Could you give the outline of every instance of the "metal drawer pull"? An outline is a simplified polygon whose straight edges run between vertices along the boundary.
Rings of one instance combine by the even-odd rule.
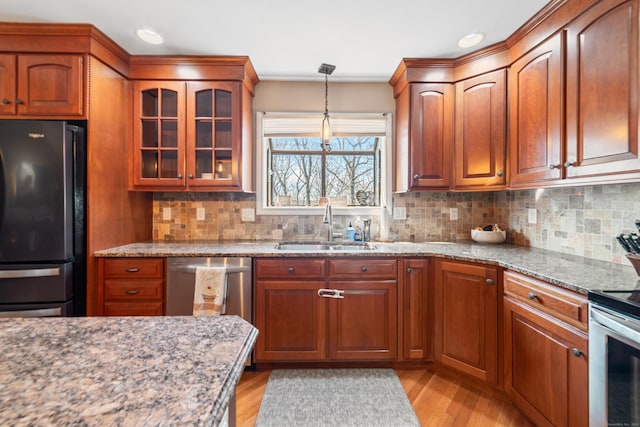
[[[583,353],[578,349],[577,348],[573,348],[572,350],[572,354],[576,357],[580,357]]]
[[[134,273],[139,272],[139,268],[127,268],[125,271],[129,273]]]
[[[367,268],[366,266],[362,266],[361,269],[362,272],[367,272]]]
[[[2,99],[2,103],[6,105],[10,104],[10,101],[8,99],[4,98]]]
[[[288,271],[289,273],[293,273],[295,271],[294,268],[295,267],[288,267]]]
[[[408,273],[411,273],[413,271],[412,268],[411,269],[410,267],[406,269],[407,274]]]
[[[528,294],[528,298],[531,300],[537,299],[538,297],[537,295],[532,292],[529,292]]]
[[[344,299],[344,295],[343,297],[344,292],[343,290],[331,289],[326,289],[322,288],[318,290],[318,294],[320,297],[329,298]]]
[[[36,269],[14,270],[8,270],[0,271],[0,278],[4,279],[19,278],[49,277],[60,276],[61,272],[60,268],[46,268],[42,269]]]
[[[16,104],[22,104],[24,103],[23,100],[19,99],[16,99]]]
[[[125,290],[125,294],[130,295],[136,295],[141,291],[137,290]]]
[[[488,278],[487,280],[486,278],[486,284],[489,285],[493,285],[494,283],[493,279]]]

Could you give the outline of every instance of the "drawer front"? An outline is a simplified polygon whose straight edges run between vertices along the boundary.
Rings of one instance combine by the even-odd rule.
[[[129,303],[113,302],[114,303],[107,302],[104,306],[104,316],[163,316],[162,302]]]
[[[524,302],[529,305],[585,330],[587,329],[588,304],[586,296],[581,295],[524,275],[508,271],[504,273],[504,293],[517,299]]]
[[[257,279],[273,278],[284,279],[296,279],[305,278],[324,279],[325,273],[326,259],[294,258],[279,258],[277,259],[257,259],[255,265],[255,275]]]
[[[119,300],[123,301],[130,300],[162,300],[163,280],[127,280],[119,279],[117,280],[105,280],[105,300]]]
[[[397,280],[397,260],[393,258],[352,258],[348,259],[329,259],[329,279],[382,279]]]
[[[163,278],[164,272],[164,259],[160,258],[109,258],[104,260],[104,272],[105,278]]]

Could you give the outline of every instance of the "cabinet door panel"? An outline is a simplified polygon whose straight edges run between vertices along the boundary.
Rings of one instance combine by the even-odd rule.
[[[417,259],[405,259],[403,262],[402,303],[402,308],[403,324],[401,329],[403,334],[403,358],[408,360],[413,359],[425,359],[428,355],[428,298],[427,294],[428,276],[428,260],[425,258]]]
[[[192,187],[240,187],[239,167],[240,144],[242,108],[241,101],[241,83],[221,82],[187,82],[187,163],[188,185]]]
[[[256,345],[256,361],[283,361],[310,360],[319,361],[325,359],[326,333],[326,299],[318,296],[318,290],[324,287],[324,281],[267,281],[257,280],[256,284],[255,301],[255,325],[260,331]]]
[[[461,82],[456,84],[456,118],[454,179],[456,188],[475,187],[482,189],[499,187],[506,185],[506,145],[506,70],[500,70]]]
[[[147,186],[163,188],[173,187],[178,188],[183,187],[186,183],[184,159],[184,142],[185,138],[184,129],[184,106],[185,84],[181,82],[143,81],[136,81],[133,85],[133,95],[134,109],[133,132],[132,181],[134,186]]]
[[[451,84],[412,84],[411,93],[411,158],[412,188],[448,188],[450,184],[451,164],[451,147],[453,140],[453,90]]]
[[[611,0],[601,2],[570,25],[567,30],[567,161],[573,164],[566,170],[567,178],[640,171],[640,160],[638,150],[638,55],[639,44],[638,23],[638,0]]]
[[[521,410],[538,425],[551,426],[588,426],[588,394],[587,337],[579,331],[564,326],[552,317],[536,312],[509,298],[505,298],[504,306],[505,316],[505,390]]]
[[[9,114],[7,115],[12,115],[16,113],[16,56],[11,54],[6,54],[4,55],[0,55],[0,115]]]
[[[444,261],[435,261],[434,266],[434,358],[443,364],[459,370],[487,382],[496,384],[497,377],[497,270],[479,265]]]
[[[563,96],[562,92],[563,64],[560,33],[528,53],[513,64],[510,69],[509,100],[510,115],[511,173],[511,186],[521,184],[560,179],[563,159],[562,154]]]
[[[83,69],[83,57],[79,55],[18,55],[18,76],[17,97],[22,103],[17,106],[19,114],[28,115],[65,115],[78,116],[82,115],[84,110],[83,93],[84,82]]]
[[[331,359],[340,360],[395,360],[397,356],[397,285],[395,281],[363,282],[332,281],[328,283],[330,288],[344,291],[344,299],[329,299],[329,355]]]

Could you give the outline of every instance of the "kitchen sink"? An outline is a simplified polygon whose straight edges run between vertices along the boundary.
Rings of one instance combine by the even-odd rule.
[[[369,243],[349,243],[335,242],[337,243],[327,242],[322,243],[314,242],[281,242],[276,244],[275,249],[290,251],[367,251],[376,249],[376,247]]]

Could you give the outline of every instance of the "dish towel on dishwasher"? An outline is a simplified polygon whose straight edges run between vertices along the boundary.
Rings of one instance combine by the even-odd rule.
[[[196,267],[193,315],[198,316],[212,316],[224,314],[225,310],[227,293],[227,275],[225,267]]]

